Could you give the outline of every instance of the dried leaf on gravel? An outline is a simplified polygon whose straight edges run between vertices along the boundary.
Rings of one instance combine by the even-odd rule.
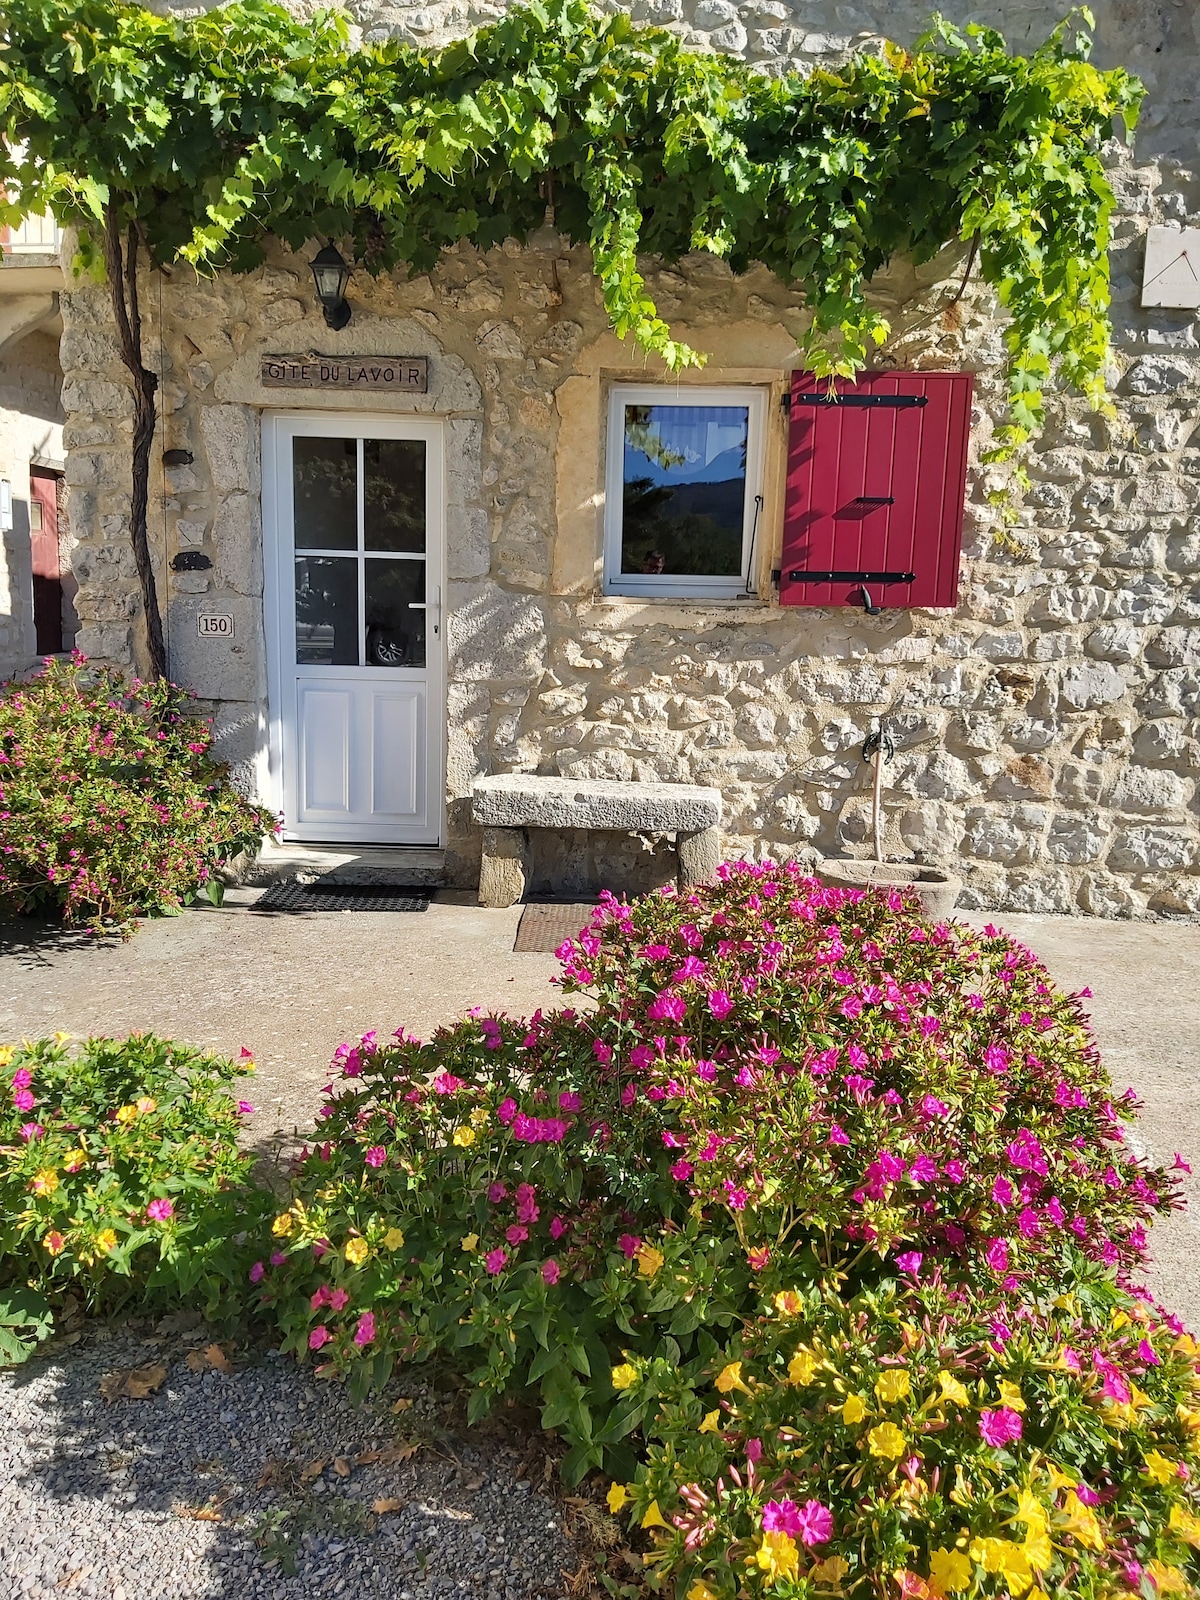
[[[411,1459],[417,1454],[421,1447],[419,1443],[411,1442],[396,1442],[386,1446],[378,1452],[377,1461],[382,1465],[391,1465],[406,1462]]]
[[[55,1584],[55,1588],[64,1591],[73,1589],[93,1573],[95,1569],[93,1565],[86,1565],[75,1569],[63,1577]]]
[[[99,1387],[102,1397],[111,1402],[121,1398],[143,1399],[153,1395],[161,1386],[169,1373],[165,1364],[156,1363],[148,1366],[122,1369],[108,1373],[100,1381]]]
[[[233,1371],[232,1364],[224,1349],[215,1343],[206,1347],[203,1351],[198,1350],[190,1351],[186,1359],[186,1364],[191,1371],[199,1373],[211,1369],[227,1375]]]
[[[302,1470],[300,1474],[300,1481],[302,1485],[306,1485],[316,1480],[323,1472],[328,1464],[328,1458],[320,1458],[309,1462]]]
[[[381,1457],[381,1451],[377,1449],[371,1449],[359,1453],[354,1459],[355,1466],[367,1466],[377,1464]]]
[[[411,1408],[413,1404],[413,1399],[402,1397],[395,1402],[392,1407],[393,1413],[401,1413]]]
[[[221,1511],[213,1506],[195,1507],[179,1504],[173,1508],[175,1516],[197,1521],[217,1523],[222,1521]]]
[[[399,1498],[381,1497],[374,1500],[371,1507],[372,1512],[378,1515],[384,1515],[402,1510],[405,1505],[405,1501]]]
[[[333,1462],[333,1468],[336,1474],[342,1478],[348,1478],[351,1474],[351,1462],[345,1457],[336,1457]]]

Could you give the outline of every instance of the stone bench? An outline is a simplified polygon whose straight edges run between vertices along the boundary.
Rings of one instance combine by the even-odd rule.
[[[529,828],[598,830],[676,835],[680,889],[710,881],[720,861],[722,796],[716,788],[668,783],[644,783],[597,779],[576,780],[520,774],[479,777],[473,785],[473,817],[483,827],[483,847],[478,902],[489,907],[508,907],[525,896],[529,867]]]

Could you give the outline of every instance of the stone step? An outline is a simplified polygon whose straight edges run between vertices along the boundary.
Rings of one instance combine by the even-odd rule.
[[[264,886],[288,880],[310,883],[320,879],[326,882],[393,887],[437,887],[444,881],[445,850],[429,847],[329,845],[290,842],[280,843],[267,839],[258,857],[238,874],[238,880],[246,886]]]

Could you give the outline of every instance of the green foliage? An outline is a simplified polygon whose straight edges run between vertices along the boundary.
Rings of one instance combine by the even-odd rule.
[[[256,847],[276,823],[270,813],[246,801],[230,784],[226,767],[211,758],[209,724],[189,711],[186,694],[164,680],[128,686],[116,671],[88,666],[78,655],[68,663],[51,658],[37,678],[6,684],[0,692],[0,905],[23,914],[56,907],[65,921],[98,929],[144,914],[173,914],[201,894],[219,904],[222,890],[216,871],[224,860]]]
[[[29,1289],[13,1288],[0,1292],[0,1367],[20,1364],[30,1356],[38,1344],[50,1336],[53,1330],[53,1310],[45,1297]]]
[[[298,247],[315,234],[352,238],[356,258],[375,272],[403,262],[423,272],[460,239],[485,249],[510,237],[523,241],[550,216],[567,239],[589,246],[612,326],[674,370],[704,359],[673,336],[646,292],[638,255],[674,262],[695,249],[723,255],[739,273],[757,261],[804,290],[813,316],[806,357],[818,374],[853,374],[889,331],[865,295],[870,276],[895,255],[922,262],[959,238],[978,237],[981,273],[1007,307],[1011,424],[1000,445],[1008,451],[1040,423],[1042,389],[1055,371],[1101,403],[1108,338],[1110,188],[1097,150],[1118,116],[1132,124],[1142,89],[1123,69],[1100,72],[1087,62],[1087,36],[1070,41],[1066,23],[1028,57],[1011,54],[994,30],[938,25],[911,53],[890,44],[807,76],[768,77],[727,56],[689,53],[671,33],[634,27],[624,12],[598,18],[579,0],[538,2],[435,52],[388,42],[350,50],[342,17],[324,11],[303,22],[263,0],[244,0],[191,18],[161,17],[115,0],[9,0],[0,55],[0,133],[25,156],[0,158],[0,181],[15,198],[0,206],[6,222],[46,207],[82,230],[84,256],[97,257],[99,220],[110,203],[122,225],[136,221],[154,260],[243,270],[259,262],[268,233]]]
[[[0,1323],[5,1303],[37,1314],[27,1302],[29,1292],[55,1304],[69,1291],[92,1308],[112,1309],[118,1305],[195,1303],[232,1310],[225,1285],[242,1275],[236,1237],[272,1210],[270,1199],[249,1186],[250,1159],[237,1150],[240,1121],[252,1108],[230,1095],[229,1087],[247,1069],[198,1050],[141,1034],[122,1041],[93,1037],[72,1050],[65,1034],[0,1050],[6,1084],[0,1113]]]

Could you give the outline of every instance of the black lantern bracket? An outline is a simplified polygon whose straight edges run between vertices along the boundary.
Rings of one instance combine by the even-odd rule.
[[[333,244],[326,244],[309,263],[326,325],[336,331],[345,327],[351,319],[351,307],[344,296],[352,271]]]

